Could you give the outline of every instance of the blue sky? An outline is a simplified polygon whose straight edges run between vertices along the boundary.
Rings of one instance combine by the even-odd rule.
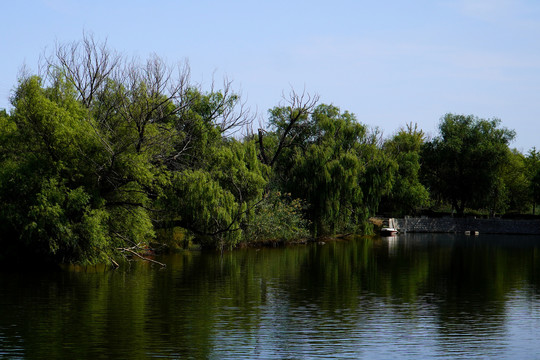
[[[371,127],[378,126],[387,137],[409,122],[415,122],[426,132],[436,136],[439,120],[445,113],[472,114],[482,118],[501,118],[503,126],[516,130],[517,136],[512,146],[524,152],[535,146],[540,147],[540,3],[536,0],[466,0],[296,1],[292,0],[250,1],[95,0],[91,1],[45,0],[5,1],[0,22],[0,107],[9,108],[8,96],[16,83],[19,70],[23,64],[35,72],[40,55],[55,45],[81,39],[84,30],[99,40],[107,39],[109,46],[130,58],[134,56],[144,59],[154,52],[171,64],[188,59],[193,81],[208,87],[214,75],[218,83],[225,76],[233,81],[233,87],[242,94],[253,111],[257,111],[262,121],[266,119],[268,109],[279,104],[282,94],[293,90],[319,94],[322,102],[336,105],[355,114],[359,121]]]

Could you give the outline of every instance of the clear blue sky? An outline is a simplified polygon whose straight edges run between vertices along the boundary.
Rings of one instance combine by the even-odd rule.
[[[446,113],[473,114],[482,118],[500,117],[504,126],[516,130],[517,136],[512,146],[524,152],[540,145],[540,0],[466,0],[296,1],[292,0],[250,1],[95,0],[89,1],[47,0],[5,1],[2,5],[0,25],[0,107],[9,108],[8,96],[16,83],[19,70],[23,64],[36,71],[39,57],[46,48],[52,49],[56,42],[63,43],[81,39],[84,30],[99,40],[108,39],[109,46],[129,57],[135,56],[144,59],[153,52],[171,63],[188,58],[194,82],[209,85],[213,74],[218,80],[226,75],[247,100],[250,107],[266,119],[268,109],[278,104],[282,93],[293,89],[320,94],[322,102],[336,105],[355,114],[360,122],[372,127],[379,126],[387,137],[409,122],[415,122],[428,133],[435,135],[440,118]]]

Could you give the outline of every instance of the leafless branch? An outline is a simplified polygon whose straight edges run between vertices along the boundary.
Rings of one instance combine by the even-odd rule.
[[[122,64],[122,58],[118,53],[108,49],[106,41],[99,43],[94,39],[93,35],[84,34],[82,40],[66,44],[56,44],[55,50],[53,54],[45,57],[45,64],[47,67],[47,74],[50,80],[54,79],[56,71],[60,71],[75,88],[78,94],[79,99],[85,106],[90,107],[93,99],[98,91],[102,89],[108,79],[115,77],[114,74]]]
[[[129,253],[143,260],[157,264],[161,266],[162,267],[166,267],[166,264],[159,262],[155,260],[141,255],[135,251],[129,248],[118,248],[120,251]]]
[[[278,145],[272,157],[270,158],[267,153],[263,143],[264,130],[260,128],[258,133],[259,139],[259,144],[262,160],[267,165],[272,166],[278,158],[283,148],[288,146],[291,141],[289,135],[293,129],[302,118],[309,115],[315,107],[319,100],[319,96],[317,94],[311,95],[304,90],[300,95],[293,90],[291,90],[287,98],[283,93],[282,97],[285,102],[284,106],[287,110],[287,118],[282,120],[286,121],[286,125],[283,129],[279,129],[279,135]]]

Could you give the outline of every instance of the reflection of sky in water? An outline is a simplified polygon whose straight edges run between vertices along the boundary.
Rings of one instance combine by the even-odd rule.
[[[270,289],[271,298],[260,314],[258,326],[249,334],[241,329],[218,323],[214,333],[214,359],[324,359],[329,358],[352,359],[408,359],[431,358],[468,359],[475,357],[495,359],[512,358],[528,358],[538,350],[537,341],[540,337],[523,327],[523,321],[530,322],[527,318],[513,319],[514,313],[479,324],[474,314],[463,312],[456,314],[456,322],[441,324],[436,307],[423,301],[411,304],[394,304],[387,299],[367,296],[359,309],[341,309],[330,313],[312,305],[291,308],[283,299],[278,289]],[[520,342],[528,343],[530,351],[521,346]],[[508,329],[507,321],[517,326],[513,329]],[[518,341],[512,340],[515,336]]]
[[[47,353],[56,358],[104,358],[108,356],[225,359],[396,359],[442,358],[451,359],[487,358],[492,359],[535,358],[540,352],[540,282],[537,277],[540,267],[537,257],[540,241],[536,238],[488,237],[470,238],[448,235],[407,235],[388,238],[378,238],[281,249],[249,250],[220,254],[193,254],[163,259],[170,264],[166,269],[135,265],[127,271],[65,274],[47,276],[0,274],[0,358],[35,358]]]

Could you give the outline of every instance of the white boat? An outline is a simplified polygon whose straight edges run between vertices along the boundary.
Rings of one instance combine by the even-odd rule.
[[[385,228],[381,228],[380,233],[381,235],[385,236],[389,236],[396,235],[398,232],[398,230],[394,228],[386,227]]]

